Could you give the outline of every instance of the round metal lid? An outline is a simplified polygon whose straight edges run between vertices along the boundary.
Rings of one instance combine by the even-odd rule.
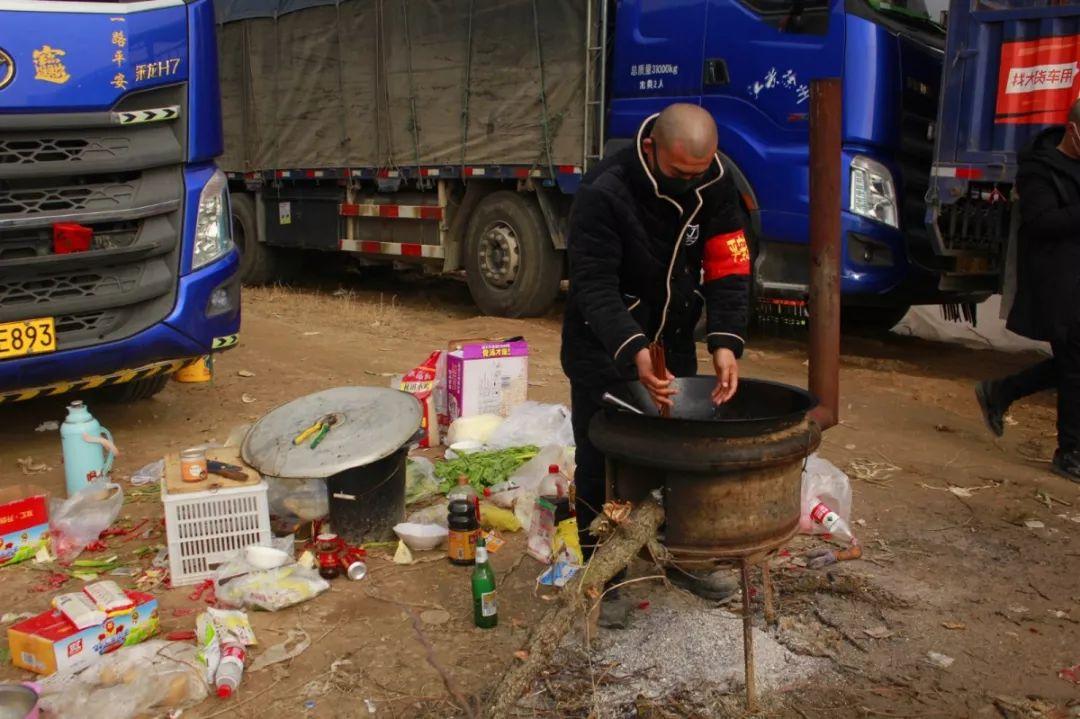
[[[283,478],[325,478],[351,468],[367,465],[393,454],[415,435],[421,424],[420,403],[410,394],[390,389],[367,387],[339,387],[321,391],[292,401],[274,409],[256,422],[246,436],[241,448],[243,460],[263,474]],[[312,450],[312,436],[297,445],[293,440],[322,419],[331,417],[333,424],[321,442]]]

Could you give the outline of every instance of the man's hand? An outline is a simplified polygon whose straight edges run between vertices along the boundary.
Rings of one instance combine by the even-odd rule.
[[[713,352],[713,363],[717,378],[717,384],[712,394],[712,402],[718,405],[729,401],[734,395],[738,386],[738,363],[732,351],[724,347]]]
[[[639,380],[649,393],[655,404],[659,407],[673,407],[672,397],[678,391],[670,386],[674,376],[668,371],[666,377],[662,378],[656,375],[648,348],[644,348],[637,353],[634,359],[638,374]]]

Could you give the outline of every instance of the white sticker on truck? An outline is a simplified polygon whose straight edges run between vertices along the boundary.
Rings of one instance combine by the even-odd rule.
[[[291,224],[291,202],[279,202],[279,225],[287,225]]]

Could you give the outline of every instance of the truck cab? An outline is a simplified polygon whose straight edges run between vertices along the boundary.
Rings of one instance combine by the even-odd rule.
[[[172,371],[203,355],[235,344],[240,321],[238,259],[232,243],[227,181],[213,162],[222,149],[213,13],[210,0],[151,0],[133,3],[0,1],[0,248],[0,402],[103,387],[117,399],[138,399],[159,391]]]
[[[737,180],[754,243],[757,298],[787,303],[805,299],[809,278],[809,116],[811,79],[841,77],[843,98],[842,289],[845,305],[891,325],[909,305],[961,301],[972,288],[945,275],[924,220],[944,45],[944,30],[920,9],[870,0],[694,0],[676,3],[653,0],[621,0],[616,13],[609,133],[614,138],[632,138],[641,120],[672,102],[692,102],[710,110],[719,124],[722,159]]]

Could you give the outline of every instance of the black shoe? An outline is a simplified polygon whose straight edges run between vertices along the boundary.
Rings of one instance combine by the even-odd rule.
[[[1052,464],[1052,468],[1055,473],[1076,483],[1080,483],[1080,451],[1076,450],[1066,451],[1059,450],[1055,452]]]
[[[999,409],[997,404],[994,400],[993,382],[983,381],[977,384],[975,388],[975,394],[983,415],[986,425],[995,436],[1002,437],[1004,433],[1004,412]]]
[[[733,597],[740,589],[738,582],[731,578],[730,573],[724,570],[718,570],[710,572],[690,574],[677,570],[668,572],[668,579],[674,584],[681,587],[702,598],[710,601],[723,602]]]

